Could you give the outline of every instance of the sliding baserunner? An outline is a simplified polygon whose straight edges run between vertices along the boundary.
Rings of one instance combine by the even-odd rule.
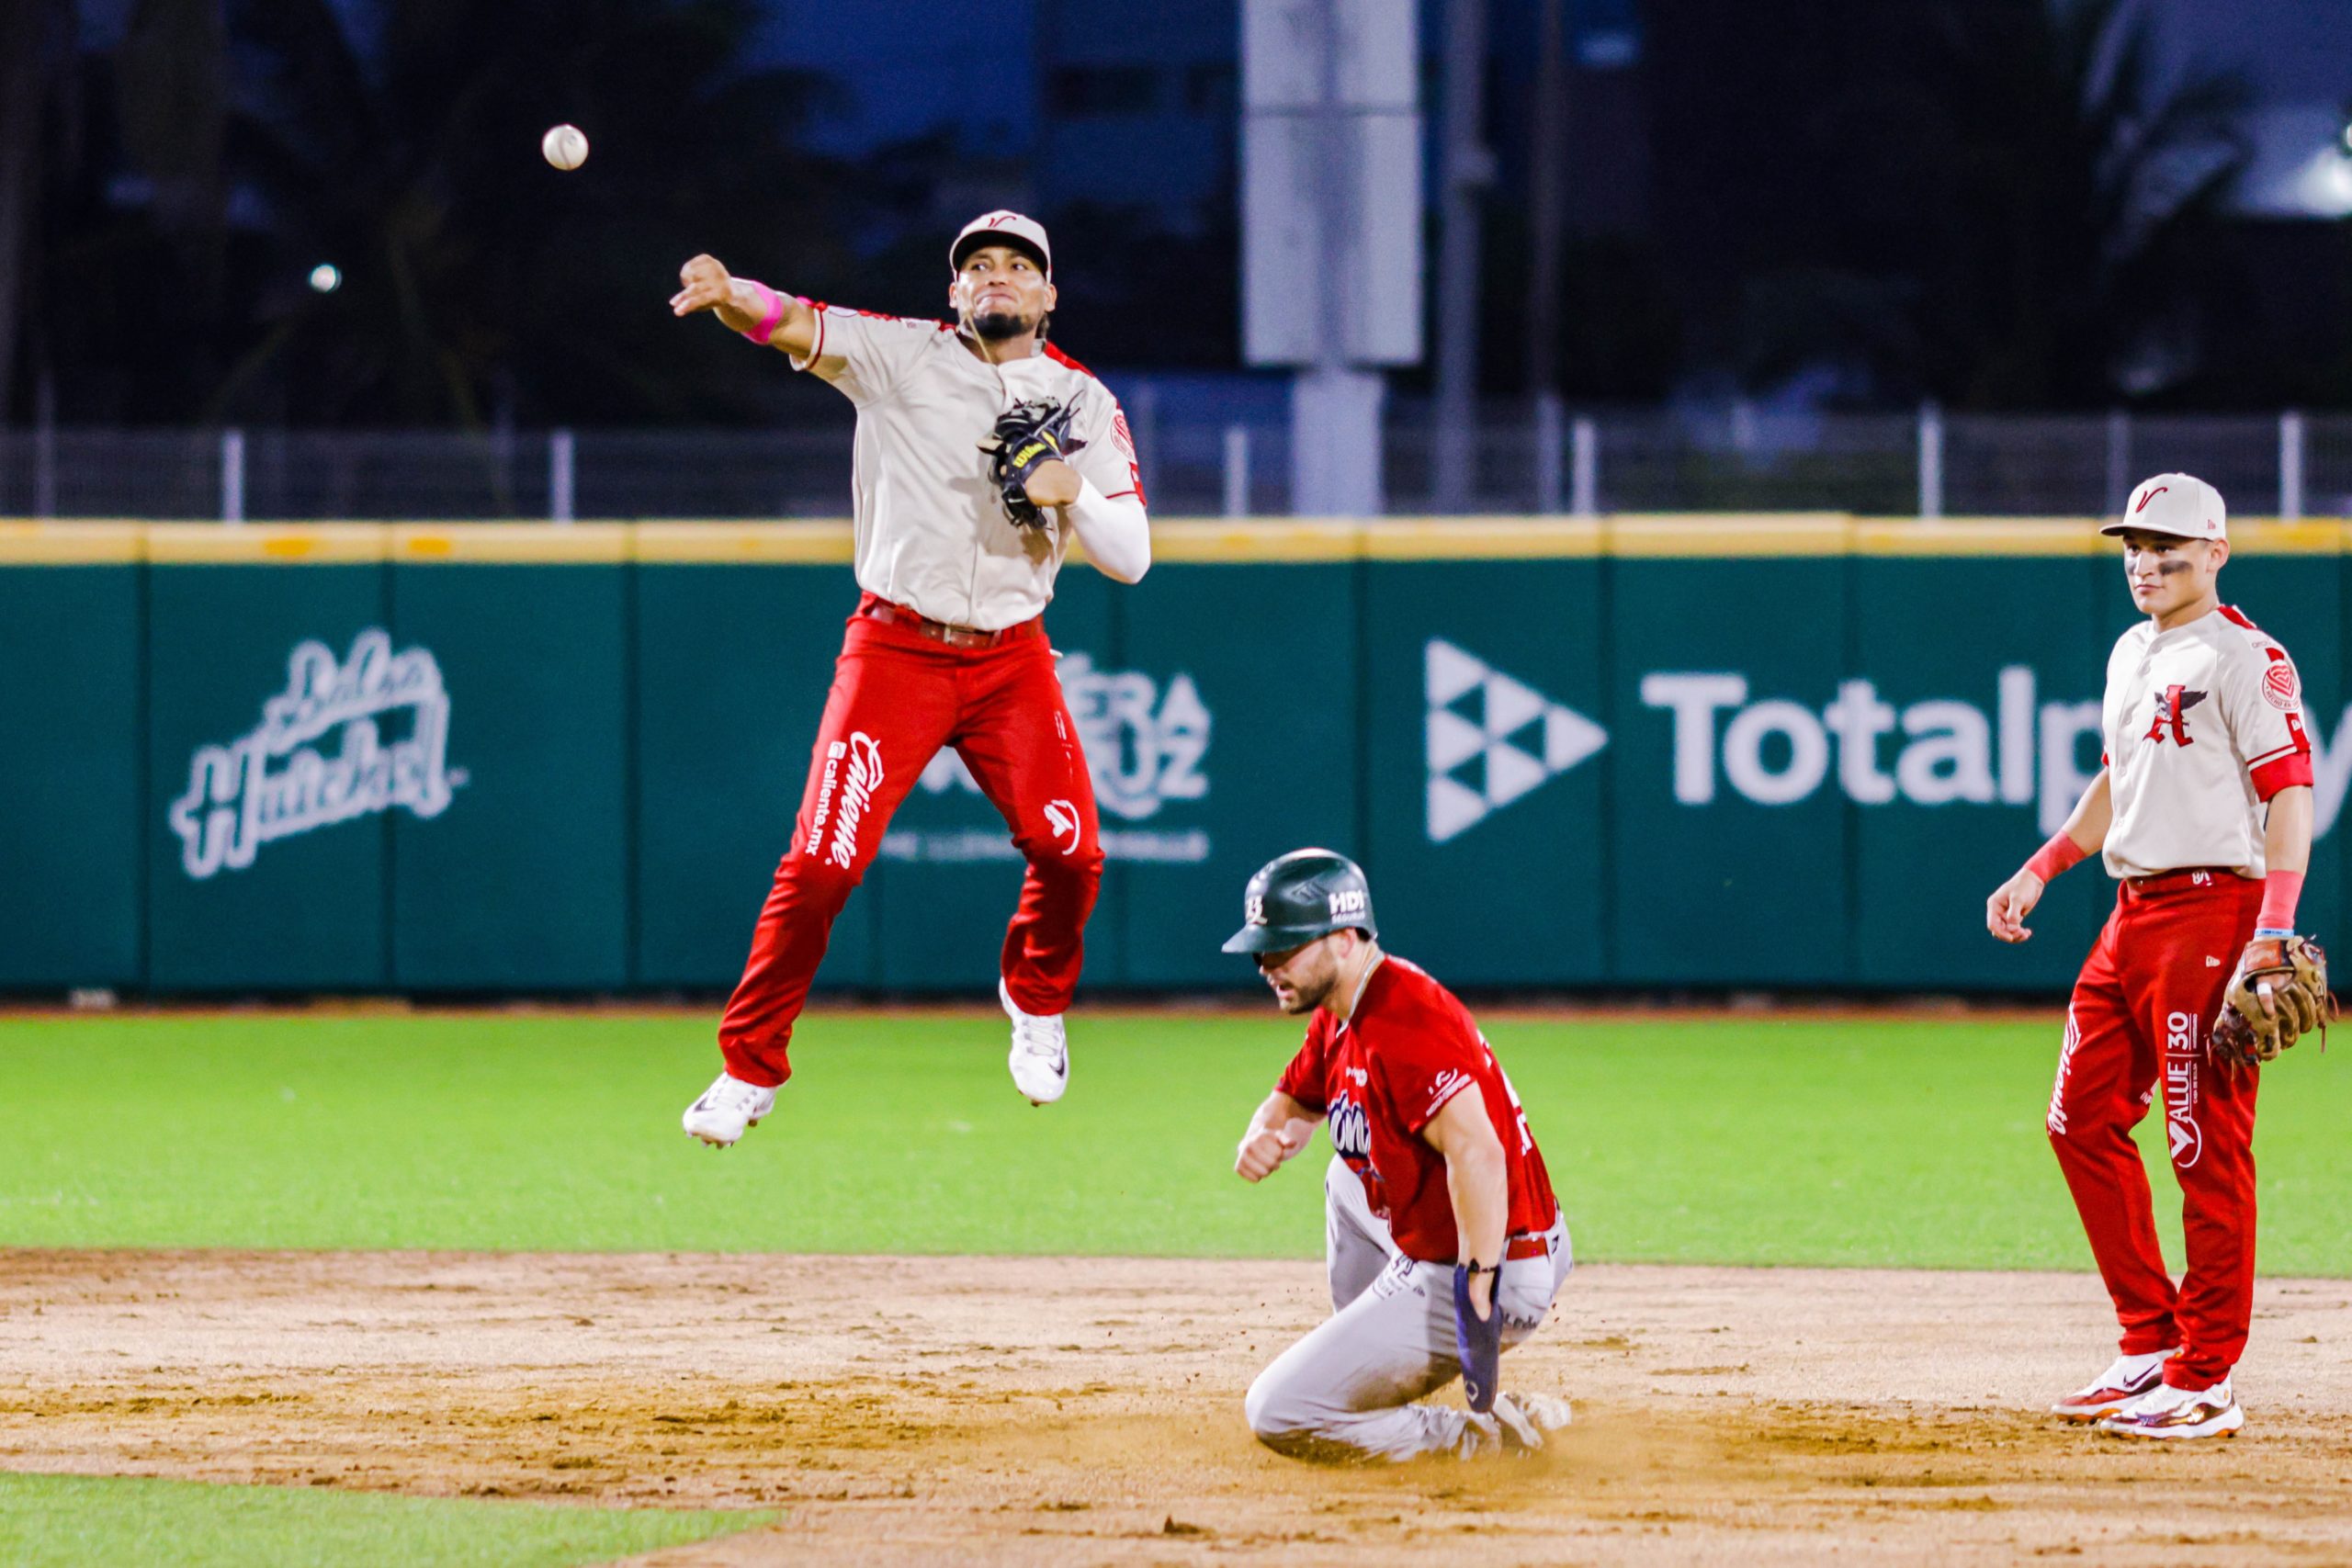
[[[1309,848],[1283,856],[1257,872],[1245,893],[1246,921],[1224,950],[1252,954],[1283,1012],[1311,1014],[1305,1043],[1252,1120],[1237,1153],[1237,1173],[1256,1183],[1304,1148],[1317,1120],[1328,1121],[1336,1155],[1325,1179],[1333,1316],[1267,1366],[1250,1389],[1244,1406],[1253,1432],[1272,1449],[1304,1457],[1407,1459],[1424,1453],[1534,1450],[1571,1416],[1564,1398],[1498,1390],[1499,1354],[1539,1328],[1573,1263],[1567,1231],[1517,1094],[1466,1009],[1428,973],[1381,950],[1364,874],[1343,855]],[[1469,1410],[1414,1403],[1461,1375]]]

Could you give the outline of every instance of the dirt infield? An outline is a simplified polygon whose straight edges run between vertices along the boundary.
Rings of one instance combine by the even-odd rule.
[[[2240,1389],[2251,1423],[2238,1440],[2160,1449],[2064,1428],[2034,1410],[2104,1364],[2112,1331],[2095,1280],[2075,1276],[1609,1267],[1580,1269],[1544,1333],[1506,1362],[1506,1383],[1572,1393],[1578,1424],[1532,1461],[1329,1470],[1261,1450],[1240,1423],[1240,1393],[1260,1366],[1326,1310],[1316,1266],[1202,1261],[0,1251],[0,1469],[163,1475],[430,1493],[788,1509],[785,1526],[648,1559],[663,1563],[1262,1563],[1589,1562],[2313,1562],[2352,1560],[2351,1281],[2265,1281]]]

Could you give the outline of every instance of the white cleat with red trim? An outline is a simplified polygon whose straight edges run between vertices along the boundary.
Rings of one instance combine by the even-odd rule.
[[[2132,1401],[2118,1412],[2098,1422],[2098,1430],[2114,1435],[2163,1439],[2179,1439],[2233,1436],[2245,1424],[2243,1413],[2235,1400],[2228,1378],[2205,1390],[2189,1390],[2161,1384]]]
[[[2099,1421],[2121,1409],[2126,1404],[2161,1384],[2164,1365],[2177,1350],[2166,1350],[2146,1354],[2120,1356],[2089,1384],[2052,1405],[2052,1412],[2074,1422],[2089,1423]]]

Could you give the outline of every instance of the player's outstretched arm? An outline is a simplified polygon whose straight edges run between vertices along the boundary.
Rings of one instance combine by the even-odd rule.
[[[791,355],[795,359],[805,359],[817,344],[817,315],[803,300],[751,279],[734,276],[714,257],[701,254],[681,267],[682,288],[670,300],[673,315],[682,318],[702,310],[712,310],[729,329]]]
[[[1260,1181],[1305,1148],[1321,1117],[1285,1093],[1277,1089],[1259,1107],[1237,1151],[1236,1173],[1251,1183]]]
[[[2112,795],[2109,773],[2103,769],[2086,791],[2062,829],[1987,898],[1987,929],[1996,939],[2012,943],[2026,942],[2031,933],[2023,921],[2037,905],[2049,881],[2082,860],[2099,852],[2112,822]]]

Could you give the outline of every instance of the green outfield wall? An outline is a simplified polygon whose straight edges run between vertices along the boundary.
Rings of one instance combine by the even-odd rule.
[[[2097,705],[2108,646],[2132,619],[2115,548],[2088,520],[1915,522],[1779,516],[1159,525],[1152,574],[1132,590],[1072,569],[1047,619],[1095,782],[1111,867],[1088,944],[1091,984],[1162,989],[1247,986],[1250,975],[1217,951],[1255,865],[1303,842],[1341,847],[1366,863],[1389,943],[1466,987],[2039,991],[2066,984],[2110,893],[2094,866],[2059,883],[2022,950],[1984,935],[1983,898],[2061,818],[2098,761]],[[104,987],[164,994],[682,990],[728,986],[791,822],[854,585],[839,524],[435,525],[0,525],[0,991]],[[985,987],[1021,873],[1006,830],[950,753],[926,769],[837,931],[820,985],[914,991]],[[2352,524],[2242,523],[2223,589],[2297,655],[2317,758],[2321,839],[2303,908],[2323,936],[2334,933],[2345,880],[2337,823],[2352,769],[2344,610]]]

